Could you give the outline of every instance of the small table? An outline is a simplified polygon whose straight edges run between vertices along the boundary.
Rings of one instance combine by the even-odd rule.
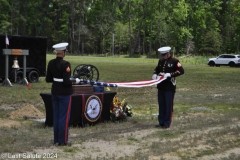
[[[110,120],[110,109],[112,105],[113,99],[116,94],[116,92],[104,91],[106,92],[81,92],[72,94],[72,98],[71,111],[70,117],[69,126],[80,126],[84,127],[86,124],[90,124],[90,125],[101,122],[108,121]],[[88,103],[91,98],[99,99],[100,100],[102,105],[100,109],[100,113],[99,116],[96,121],[92,120],[87,117],[86,108],[87,103]],[[51,93],[39,93],[42,98],[44,102],[46,111],[46,116],[45,125],[48,126],[53,126],[53,110],[51,98]]]

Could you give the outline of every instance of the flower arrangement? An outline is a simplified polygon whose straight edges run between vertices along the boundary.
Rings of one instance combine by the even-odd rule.
[[[113,121],[118,120],[123,120],[128,118],[126,117],[132,117],[133,113],[132,110],[132,106],[128,104],[125,100],[125,99],[121,101],[118,97],[115,96],[113,99],[112,107],[110,108],[111,118]]]

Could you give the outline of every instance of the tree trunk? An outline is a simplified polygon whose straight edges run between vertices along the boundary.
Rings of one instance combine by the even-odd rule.
[[[137,34],[135,40],[134,50],[133,53],[137,52],[136,51],[138,46],[139,46],[140,38],[140,33],[142,26],[143,20],[145,19],[146,13],[149,3],[151,0],[147,0],[146,4],[145,2],[146,6],[144,8],[142,16],[142,18],[139,25]]]
[[[74,46],[75,39],[74,36],[75,38],[74,33],[75,35],[74,19],[75,18],[74,15],[75,17],[74,12],[75,0],[71,0],[70,4],[71,6],[71,18],[70,16],[71,20],[70,37],[71,47],[71,52],[74,53],[75,53],[75,46],[74,48],[75,44]]]

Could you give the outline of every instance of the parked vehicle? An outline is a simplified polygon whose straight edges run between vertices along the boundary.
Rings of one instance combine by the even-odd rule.
[[[215,58],[210,58],[208,61],[208,65],[211,66],[219,66],[223,65],[224,66],[228,66],[233,67],[240,66],[240,55],[228,54],[222,54]]]
[[[5,79],[5,56],[3,53],[3,49],[17,49],[28,50],[29,54],[29,55],[26,56],[26,77],[23,77],[24,68],[23,67],[23,56],[19,55],[20,56],[16,56],[10,55],[9,58],[8,64],[9,74],[8,72],[9,77],[7,77],[10,81],[20,83],[22,82],[23,78],[27,78],[28,82],[33,83],[38,82],[39,78],[39,77],[47,75],[46,74],[46,64],[47,42],[47,38],[45,37],[33,37],[27,36],[11,35],[7,35],[9,40],[9,45],[6,45],[5,41],[6,37],[6,35],[0,35],[0,79],[3,80]],[[13,63],[16,57],[18,64],[13,64]],[[15,66],[20,66],[16,68],[12,67]]]

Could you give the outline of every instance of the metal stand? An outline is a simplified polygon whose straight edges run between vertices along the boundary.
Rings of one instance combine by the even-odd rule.
[[[2,84],[2,85],[7,86],[13,87],[12,86],[12,85],[9,79],[7,78],[5,78],[5,79]]]
[[[3,85],[8,86],[12,86],[12,85],[9,79],[8,80],[9,74],[8,76],[9,70],[8,71],[9,63],[9,57],[7,56],[12,55],[22,55],[24,56],[23,63],[24,63],[23,66],[23,78],[22,85],[27,85],[28,83],[26,76],[26,55],[29,55],[29,51],[28,50],[16,49],[3,49],[3,53],[5,56],[5,79],[2,84]]]
[[[23,84],[21,85],[27,85],[28,83],[26,76],[26,55],[24,55],[23,59],[24,57],[23,62],[24,66],[23,67]]]
[[[8,66],[9,58],[7,54],[5,57],[5,79],[2,84],[3,85],[7,86],[11,86],[12,88],[12,85],[9,79],[8,78]]]
[[[25,78],[23,78],[22,86],[23,85],[27,85],[28,83],[27,79]]]

